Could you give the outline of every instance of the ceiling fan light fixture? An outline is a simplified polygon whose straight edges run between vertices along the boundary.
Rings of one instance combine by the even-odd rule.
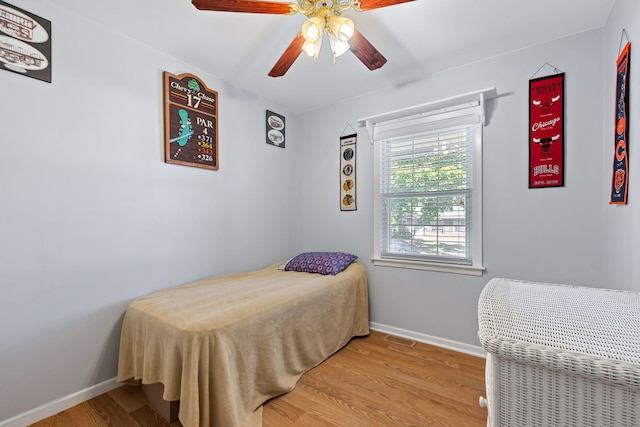
[[[315,43],[322,38],[322,36],[324,29],[324,19],[318,16],[313,17],[308,19],[302,24],[301,32],[306,42],[311,43]]]
[[[354,22],[350,19],[346,18],[342,16],[334,16],[329,19],[328,26],[329,32],[335,36],[338,41],[343,42],[348,42],[353,35],[355,30]]]
[[[334,64],[337,57],[349,50],[370,70],[375,70],[383,66],[388,60],[356,29],[352,20],[340,16],[349,9],[359,12],[391,6],[417,0],[298,0],[294,2],[290,0],[192,0],[192,4],[199,10],[284,15],[303,14],[307,19],[302,25],[301,30],[294,38],[268,74],[272,77],[282,77],[301,54],[303,50],[316,61],[325,31],[330,40]]]

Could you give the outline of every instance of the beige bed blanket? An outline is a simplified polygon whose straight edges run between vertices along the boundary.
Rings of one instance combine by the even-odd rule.
[[[269,399],[292,390],[301,375],[344,346],[354,336],[365,335],[369,332],[367,279],[364,266],[356,262],[336,276],[278,270],[281,263],[255,272],[215,277],[157,292],[131,301],[124,318],[121,338],[117,381],[141,380],[145,384],[160,383],[164,385],[164,400],[180,400],[179,418],[184,427],[262,427],[262,404]]]

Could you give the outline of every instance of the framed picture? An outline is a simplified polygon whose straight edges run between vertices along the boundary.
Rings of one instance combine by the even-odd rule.
[[[285,148],[285,117],[281,115],[268,110],[266,110],[266,143],[272,145],[283,148]]]
[[[564,186],[564,72],[553,75],[529,80],[529,188],[556,187]]]
[[[218,93],[208,88],[196,75],[188,74],[174,75],[164,71],[164,104],[165,126],[165,162],[208,169],[219,170],[218,145]]]
[[[0,0],[0,63],[3,69],[47,82],[51,83],[51,22],[29,12],[11,5]]]
[[[353,211],[357,210],[356,189],[356,150],[357,134],[340,137],[340,211]]]

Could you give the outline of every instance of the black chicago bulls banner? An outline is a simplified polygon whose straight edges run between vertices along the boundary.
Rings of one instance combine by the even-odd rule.
[[[564,186],[564,73],[561,73],[529,80],[529,188],[554,187]]]
[[[612,175],[610,204],[627,204],[628,174],[628,152],[629,122],[627,119],[629,116],[629,78],[630,56],[630,43],[627,43],[617,59],[617,71],[615,101],[614,136],[614,145],[615,149],[613,163],[613,171]]]

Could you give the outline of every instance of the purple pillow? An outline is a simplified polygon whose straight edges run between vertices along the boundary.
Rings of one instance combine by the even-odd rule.
[[[339,252],[307,252],[298,255],[287,262],[284,269],[286,271],[294,271],[335,275],[341,272],[357,259],[358,257],[352,254]]]

